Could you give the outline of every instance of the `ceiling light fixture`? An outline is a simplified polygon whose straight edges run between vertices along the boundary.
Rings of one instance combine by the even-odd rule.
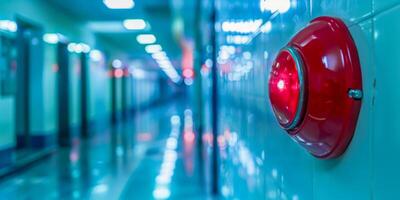
[[[152,44],[154,45],[148,45],[145,47],[145,51],[150,54],[156,53],[162,51],[162,47],[161,46],[157,44]]]
[[[56,33],[47,33],[43,35],[43,41],[49,44],[57,44],[59,41],[59,35]]]
[[[128,19],[123,21],[123,25],[126,29],[131,30],[144,30],[146,27],[147,26],[145,21],[142,19]]]
[[[133,0],[103,0],[103,3],[110,9],[131,9],[133,8],[135,4]]]
[[[168,58],[165,52],[161,51],[155,53],[153,53],[152,56],[155,60],[167,60]]]
[[[152,44],[156,42],[156,37],[152,34],[142,34],[138,35],[136,39],[137,39],[138,43],[143,44]]]
[[[118,68],[116,69],[121,68],[122,68],[123,64],[121,60],[117,59],[116,59],[112,61],[112,67],[114,68]]]
[[[7,20],[0,20],[0,30],[3,30],[11,32],[16,32],[17,30],[17,23],[13,21]]]
[[[94,49],[92,50],[91,50],[89,55],[91,60],[95,62],[99,62],[103,60],[104,59],[103,54],[100,50]]]

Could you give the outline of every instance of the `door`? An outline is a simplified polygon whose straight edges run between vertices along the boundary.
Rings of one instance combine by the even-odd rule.
[[[16,108],[16,148],[21,149],[28,148],[36,145],[35,141],[32,144],[31,140],[42,139],[41,135],[43,127],[43,87],[43,63],[44,59],[43,50],[43,40],[42,42],[43,31],[41,27],[24,19],[18,18],[17,21],[18,28],[17,35],[17,61]],[[39,140],[38,143],[42,143]]]

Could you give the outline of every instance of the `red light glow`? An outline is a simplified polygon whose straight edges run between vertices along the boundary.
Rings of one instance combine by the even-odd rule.
[[[146,133],[138,133],[136,137],[137,140],[141,142],[147,142],[153,139],[153,137],[151,133],[150,133],[144,132]]]
[[[56,73],[59,71],[59,67],[58,64],[53,64],[52,66],[52,70],[55,74]]]
[[[269,94],[273,109],[278,119],[280,124],[284,127],[290,125],[293,121],[296,115],[298,108],[301,89],[300,86],[299,74],[297,70],[296,63],[290,52],[283,50],[279,54],[273,64],[269,84]]]
[[[188,78],[193,78],[194,77],[194,73],[193,69],[189,68],[185,69],[183,71],[183,77]]]
[[[114,76],[117,78],[121,78],[124,74],[124,71],[121,69],[116,69],[114,72]]]
[[[213,137],[212,133],[208,132],[207,132],[203,134],[202,139],[204,142],[206,144],[210,146],[212,146],[213,142]]]
[[[193,143],[195,139],[195,133],[194,135],[193,131],[185,131],[184,134],[184,142],[187,143]]]

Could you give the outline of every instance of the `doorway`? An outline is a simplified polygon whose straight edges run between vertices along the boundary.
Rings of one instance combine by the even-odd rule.
[[[89,135],[89,117],[88,113],[89,91],[88,80],[89,76],[88,71],[87,54],[82,52],[78,53],[73,51],[71,47],[71,43],[63,42],[59,42],[57,49],[58,65],[59,69],[58,88],[58,99],[59,127],[58,142],[60,146],[68,146],[72,145],[73,141],[80,138],[87,138]]]
[[[17,67],[16,74],[16,124],[16,141],[17,157],[22,157],[30,152],[32,147],[31,140],[33,132],[41,132],[43,120],[42,114],[43,106],[43,96],[42,85],[43,73],[42,75],[44,58],[43,49],[43,40],[42,42],[43,31],[42,27],[23,18],[17,17],[16,23],[18,28],[16,36],[16,46],[17,58],[16,63]]]

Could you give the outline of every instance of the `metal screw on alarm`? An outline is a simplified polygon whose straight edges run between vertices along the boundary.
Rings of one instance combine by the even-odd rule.
[[[363,96],[363,92],[361,90],[357,89],[350,89],[348,92],[348,96],[353,99],[356,100],[361,100]]]

